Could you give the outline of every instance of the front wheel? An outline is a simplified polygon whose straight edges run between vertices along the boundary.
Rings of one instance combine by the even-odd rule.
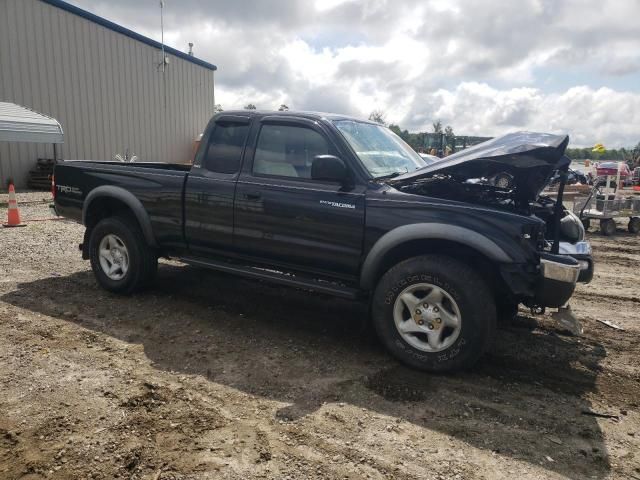
[[[91,265],[95,276],[101,286],[107,290],[118,293],[131,293],[145,286],[152,281],[157,270],[157,253],[147,245],[141,230],[136,221],[128,217],[117,216],[103,219],[92,229],[89,240],[89,250]]]
[[[496,308],[491,291],[485,280],[471,267],[449,257],[437,255],[427,255],[408,259],[391,268],[381,279],[377,286],[372,299],[372,315],[375,328],[381,340],[392,354],[408,365],[423,370],[435,372],[451,371],[472,366],[492,342],[496,324]]]
[[[628,231],[631,233],[636,234],[640,232],[640,217],[631,217],[628,224]]]

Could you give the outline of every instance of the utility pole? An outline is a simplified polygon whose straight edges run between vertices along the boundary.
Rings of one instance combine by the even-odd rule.
[[[162,57],[161,61],[162,69],[163,74],[165,71],[166,60],[164,46],[164,38],[163,19],[163,15],[164,1],[160,0],[161,20],[161,43]]]

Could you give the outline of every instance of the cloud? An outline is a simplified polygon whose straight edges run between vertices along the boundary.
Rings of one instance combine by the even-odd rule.
[[[428,128],[432,118],[439,118],[446,124],[452,124],[458,134],[486,136],[498,135],[517,130],[528,130],[570,134],[572,145],[589,146],[600,141],[610,148],[634,145],[640,140],[640,93],[617,92],[607,88],[594,89],[584,86],[573,87],[562,93],[546,94],[536,88],[516,88],[505,90],[497,90],[485,84],[468,82],[462,83],[452,90],[439,90],[428,96],[425,109],[412,110],[407,115],[403,124],[414,125],[418,128]]]
[[[427,128],[437,117],[452,125],[459,134],[492,135],[513,129],[568,131],[574,143],[593,144],[596,140],[612,146],[631,145],[640,141],[640,124],[637,105],[640,92],[640,38],[636,32],[640,8],[639,0],[617,0],[604,5],[598,0],[522,0],[517,2],[444,0],[245,0],[241,2],[197,0],[165,0],[165,38],[171,46],[186,51],[188,41],[193,43],[196,56],[216,64],[216,99],[227,110],[253,102],[260,108],[277,108],[282,102],[298,110],[328,110],[366,117],[373,108],[385,111],[388,119],[409,129]],[[125,0],[72,0],[75,4],[159,40],[159,9],[155,0],[132,2]]]

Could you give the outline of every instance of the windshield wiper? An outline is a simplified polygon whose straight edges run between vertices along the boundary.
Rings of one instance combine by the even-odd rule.
[[[376,177],[374,178],[379,179],[388,179],[393,178],[398,176],[409,172],[408,168],[404,167],[405,168],[404,171],[399,171],[393,172],[389,174]]]
[[[376,180],[387,179],[393,178],[405,173],[408,173],[405,171],[401,172],[395,172],[385,175],[375,177]]]

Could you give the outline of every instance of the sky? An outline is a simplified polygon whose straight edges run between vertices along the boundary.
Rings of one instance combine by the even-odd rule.
[[[252,103],[261,109],[276,109],[283,103],[296,110],[314,110],[347,114],[365,118],[374,110],[384,111],[386,120],[410,131],[430,131],[434,120],[453,127],[457,135],[495,136],[512,131],[525,130],[570,134],[572,146],[590,146],[601,142],[608,148],[628,147],[640,143],[640,0],[164,0],[165,43],[184,52],[193,41],[195,56],[216,65],[216,100],[226,111]],[[160,41],[160,9],[158,0],[73,0],[69,2],[152,38]]]

